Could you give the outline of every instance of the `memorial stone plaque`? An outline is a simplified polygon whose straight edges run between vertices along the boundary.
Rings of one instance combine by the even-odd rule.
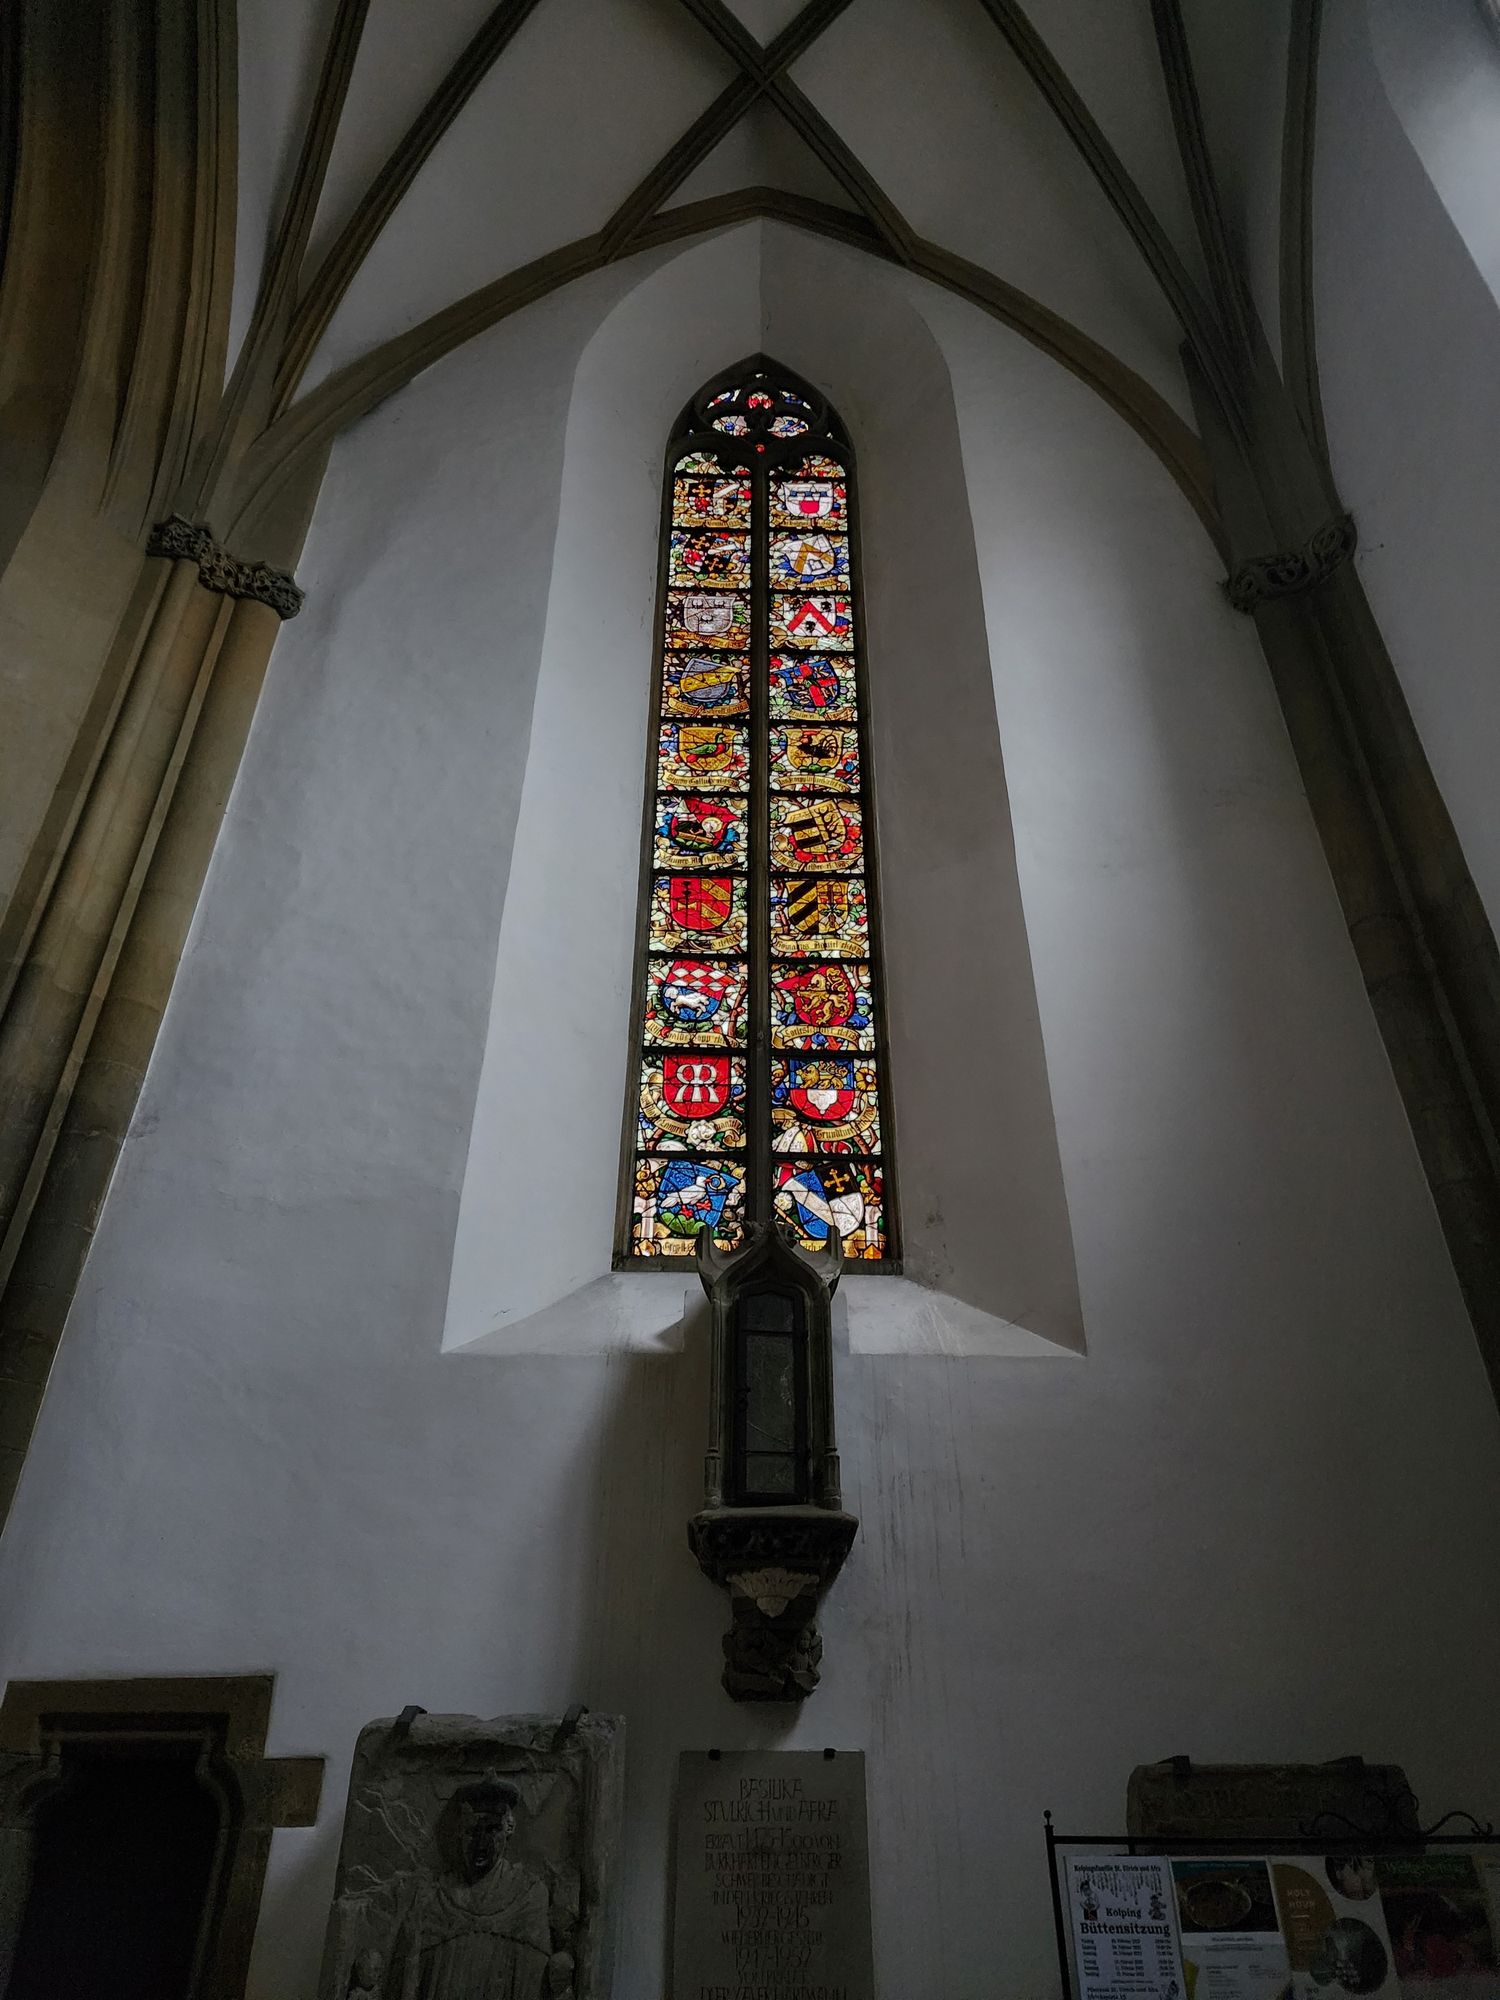
[[[860,1752],[683,1753],[680,1761],[676,1830],[673,1977],[668,2000],[873,2000],[864,1760]]]

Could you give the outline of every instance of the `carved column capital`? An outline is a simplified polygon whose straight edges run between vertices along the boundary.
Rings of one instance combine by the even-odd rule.
[[[1232,607],[1252,614],[1262,602],[1312,588],[1325,580],[1356,552],[1357,534],[1353,518],[1345,512],[1324,524],[1298,549],[1249,558],[1234,568],[1225,585]]]
[[[147,541],[147,554],[177,560],[195,561],[201,585],[220,594],[265,603],[284,620],[297,616],[305,596],[290,574],[262,562],[247,562],[234,556],[213,538],[208,530],[175,513],[153,527]]]

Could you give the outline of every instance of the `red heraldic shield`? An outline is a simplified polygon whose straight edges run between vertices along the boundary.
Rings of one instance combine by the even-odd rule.
[[[669,883],[669,905],[673,921],[680,929],[706,933],[721,929],[729,916],[732,905],[733,886],[731,877],[676,877]]]
[[[797,1021],[818,1028],[841,1026],[849,1021],[855,1009],[856,993],[852,978],[842,966],[820,965],[784,974],[776,982],[778,988],[791,996]]]
[[[671,1111],[685,1120],[699,1120],[716,1116],[726,1108],[730,1094],[730,1060],[728,1056],[702,1055],[668,1055],[663,1058],[662,1097]]]
[[[856,1097],[852,1064],[812,1060],[800,1065],[793,1073],[795,1080],[789,1094],[790,1102],[803,1117],[815,1123],[843,1122],[853,1111]]]

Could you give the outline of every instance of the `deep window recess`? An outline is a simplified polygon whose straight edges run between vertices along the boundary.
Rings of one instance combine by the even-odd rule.
[[[221,1801],[202,1780],[196,1742],[163,1740],[65,1742],[60,1785],[36,1812],[31,1879],[6,2000],[194,2000],[206,1941],[209,1892],[225,1831]]]
[[[837,417],[809,386],[762,356],[704,388],[685,412],[669,451],[626,1151],[617,1264],[645,1269],[691,1253],[704,1226],[726,1247],[774,1213],[809,1251],[824,1247],[831,1223],[862,1268],[896,1269],[898,1253],[889,1175],[890,1128],[852,451]],[[772,1347],[753,1365],[775,1372]]]

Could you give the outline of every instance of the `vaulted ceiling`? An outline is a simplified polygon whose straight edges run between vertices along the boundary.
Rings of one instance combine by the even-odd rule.
[[[1177,352],[1196,308],[1213,295],[1168,88],[1175,25],[1184,32],[1229,232],[1244,254],[1264,320],[1275,318],[1275,228],[1288,0],[1118,0],[766,0],[246,0],[239,0],[239,182],[231,363],[243,346],[270,255],[298,198],[306,209],[279,400],[282,411],[467,297],[572,245],[621,256],[706,198],[772,190],[906,263],[953,259],[1016,298],[1103,349],[1182,418],[1191,412]]]

